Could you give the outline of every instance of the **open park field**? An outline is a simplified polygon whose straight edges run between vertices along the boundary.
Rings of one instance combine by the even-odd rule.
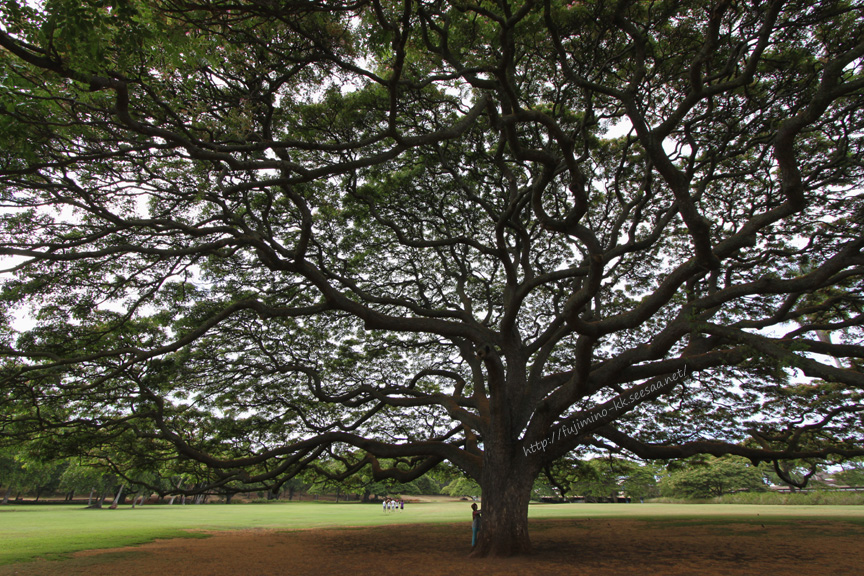
[[[602,576],[624,574],[691,575],[697,574],[858,575],[864,568],[864,508],[849,506],[784,506],[637,504],[592,504],[532,505],[530,514],[535,556],[510,559],[470,559],[470,526],[467,503],[440,502],[408,505],[404,511],[384,513],[378,505],[311,503],[127,507],[116,510],[88,510],[65,506],[9,506],[0,508],[0,576],[71,575],[327,575],[350,574],[496,575],[563,574]]]

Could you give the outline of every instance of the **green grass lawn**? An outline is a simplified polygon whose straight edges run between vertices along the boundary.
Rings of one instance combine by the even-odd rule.
[[[40,557],[55,558],[80,550],[118,547],[144,543],[157,539],[204,536],[207,531],[261,528],[290,530],[323,527],[351,527],[406,523],[431,523],[470,522],[469,504],[465,502],[439,502],[406,505],[405,511],[384,513],[380,505],[352,503],[281,502],[269,504],[221,504],[174,506],[157,505],[137,507],[124,506],[116,510],[90,510],[75,506],[52,505],[0,506],[0,564],[10,564]],[[751,522],[755,521],[788,522],[802,518],[816,518],[849,521],[864,525],[864,506],[779,506],[700,504],[535,504],[530,507],[530,517],[534,519],[556,518],[603,517],[639,518],[661,522]]]

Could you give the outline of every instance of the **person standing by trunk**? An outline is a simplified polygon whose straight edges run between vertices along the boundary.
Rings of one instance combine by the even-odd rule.
[[[481,518],[481,512],[478,508],[477,503],[472,503],[471,507],[472,509],[472,548],[476,547],[476,542],[478,531],[479,533]]]

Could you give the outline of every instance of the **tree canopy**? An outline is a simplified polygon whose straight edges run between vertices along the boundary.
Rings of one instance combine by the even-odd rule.
[[[660,483],[660,495],[690,498],[705,499],[743,491],[767,491],[768,487],[761,471],[739,457],[727,456],[720,458],[709,457],[706,461],[695,460],[665,476]]]
[[[209,485],[278,486],[322,457],[342,464],[338,477],[370,466],[378,479],[410,480],[448,460],[483,487],[483,528],[476,555],[528,552],[527,506],[533,481],[544,468],[568,453],[607,450],[658,459],[731,454],[758,461],[839,459],[862,455],[862,362],[864,43],[860,1],[630,0],[347,0],[47,0],[43,3],[7,0],[0,6],[0,254],[4,261],[0,437],[46,437],[57,454],[112,449],[138,466],[206,466]]]

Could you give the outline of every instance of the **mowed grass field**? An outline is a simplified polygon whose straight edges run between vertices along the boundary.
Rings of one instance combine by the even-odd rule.
[[[282,502],[263,504],[152,505],[139,507],[123,506],[116,510],[90,510],[75,506],[51,505],[0,506],[0,565],[20,562],[38,558],[61,558],[75,551],[111,548],[140,544],[159,539],[203,537],[214,531],[259,529],[300,530],[319,528],[360,527],[402,524],[470,522],[469,502],[438,502],[407,504],[405,510],[383,513],[380,504],[297,502]],[[836,520],[864,525],[864,506],[781,506],[702,504],[635,504],[532,504],[529,513],[531,519],[571,518],[635,518],[666,524],[697,521],[712,524],[754,522],[780,525],[802,519]]]

